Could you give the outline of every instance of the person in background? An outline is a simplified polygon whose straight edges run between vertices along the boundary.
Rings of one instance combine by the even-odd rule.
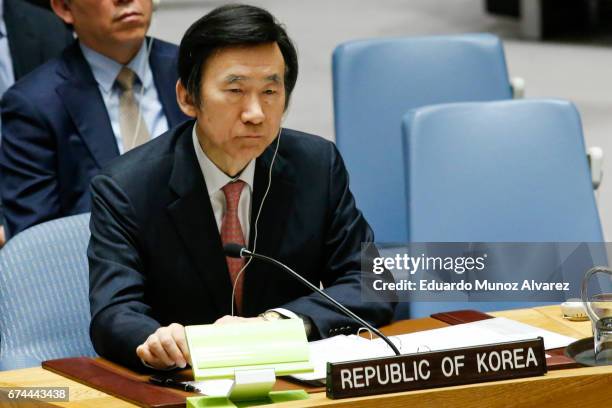
[[[50,59],[58,56],[68,44],[73,41],[72,33],[57,16],[50,12],[34,6],[22,0],[0,0],[0,98],[13,83]],[[5,238],[2,209],[0,205],[0,246],[4,246]]]
[[[59,58],[50,61],[18,82],[6,92],[2,102],[2,128],[3,138],[0,151],[0,194],[5,207],[5,216],[8,238],[33,225],[52,219],[90,211],[89,181],[112,159],[162,133],[186,119],[177,104],[175,95],[177,47],[160,40],[145,37],[152,18],[152,0],[51,0],[51,8],[65,23],[73,27],[78,39],[66,49]]]

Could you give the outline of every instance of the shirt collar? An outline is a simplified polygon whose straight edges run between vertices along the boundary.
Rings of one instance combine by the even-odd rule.
[[[91,68],[95,79],[106,93],[110,92],[121,69],[122,65],[110,58],[99,53],[88,47],[81,42],[79,44],[84,56]],[[134,72],[146,91],[152,84],[152,75],[149,63],[147,59],[147,41],[144,40],[138,52],[135,56],[126,66]]]
[[[222,171],[210,160],[201,147],[197,136],[196,129],[197,121],[194,125],[192,132],[192,137],[195,151],[198,162],[206,183],[209,196],[211,196],[218,191],[222,189],[225,185],[234,180]],[[241,173],[238,179],[246,183],[252,191],[253,187],[255,167],[255,160],[253,159],[248,164]]]

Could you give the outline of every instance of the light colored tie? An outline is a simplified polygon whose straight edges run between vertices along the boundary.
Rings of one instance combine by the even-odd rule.
[[[234,243],[245,247],[245,240],[238,216],[238,206],[242,190],[245,184],[245,181],[237,180],[237,181],[226,184],[222,189],[226,199],[226,209],[222,219],[221,232],[221,239],[224,246],[230,243]],[[245,262],[243,258],[236,258],[226,257],[226,260],[232,285],[236,285],[235,292],[235,301],[238,312],[242,315],[242,306],[244,273],[237,282],[236,279]]]
[[[150,140],[150,136],[146,124],[140,113],[140,110],[134,94],[134,89],[135,73],[130,69],[124,66],[118,75],[116,81],[121,91],[119,98],[119,115],[121,136],[122,140],[124,153]]]

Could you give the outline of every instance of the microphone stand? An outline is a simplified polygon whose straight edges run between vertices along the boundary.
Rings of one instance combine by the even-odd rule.
[[[267,256],[254,253],[245,248],[235,244],[227,244],[224,248],[227,255],[233,257],[250,257],[264,261],[273,264],[289,273],[314,292],[318,293],[334,305],[338,309],[345,314],[373,332],[389,345],[389,346],[398,357],[402,354],[400,352],[390,339],[369,323],[354,313],[300,275],[287,266],[277,260]],[[238,248],[240,248],[239,253],[236,253]]]

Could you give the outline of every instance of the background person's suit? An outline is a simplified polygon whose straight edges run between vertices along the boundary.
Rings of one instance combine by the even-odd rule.
[[[4,0],[3,7],[4,16],[13,68],[16,81],[46,61],[59,55],[66,46],[73,42],[73,37],[71,32],[58,17],[51,12],[32,5],[22,0]]]
[[[0,170],[2,177],[1,195],[5,208],[5,220],[11,236],[30,226],[52,219],[90,211],[89,182],[105,164],[119,155],[118,149],[106,108],[90,67],[83,56],[79,44],[75,42],[64,51],[60,58],[50,61],[33,72],[7,91],[2,102],[3,139],[0,154]],[[178,47],[155,39],[149,59],[155,85],[170,128],[186,119],[177,105],[175,91],[177,76],[176,60]]]
[[[91,240],[89,245],[91,322],[90,332],[94,346],[99,354],[124,365],[142,367],[135,353],[135,348],[160,326],[176,322],[186,325],[212,323],[221,316],[230,314],[231,286],[225,258],[205,182],[196,158],[192,138],[193,122],[189,122],[120,157],[92,182]],[[372,232],[348,189],[348,176],[334,144],[319,137],[284,129],[281,138],[279,153],[272,170],[272,186],[264,204],[258,228],[257,252],[278,258],[315,284],[323,283],[329,294],[377,326],[389,322],[393,313],[393,304],[386,302],[362,303],[360,279],[360,243],[374,240]],[[282,307],[311,318],[322,337],[356,331],[355,323],[285,273],[254,260],[244,276],[243,316],[254,316],[268,309]],[[251,246],[255,233],[254,220],[268,182],[268,173],[275,142],[256,160],[251,219]]]
[[[64,48],[73,41],[72,33],[54,13],[32,5],[22,0],[3,0],[2,5],[3,18],[5,26],[9,52],[7,56],[11,60],[3,62],[12,67],[14,81],[16,81],[47,61],[60,55]],[[3,223],[2,207],[0,203],[0,224]]]

